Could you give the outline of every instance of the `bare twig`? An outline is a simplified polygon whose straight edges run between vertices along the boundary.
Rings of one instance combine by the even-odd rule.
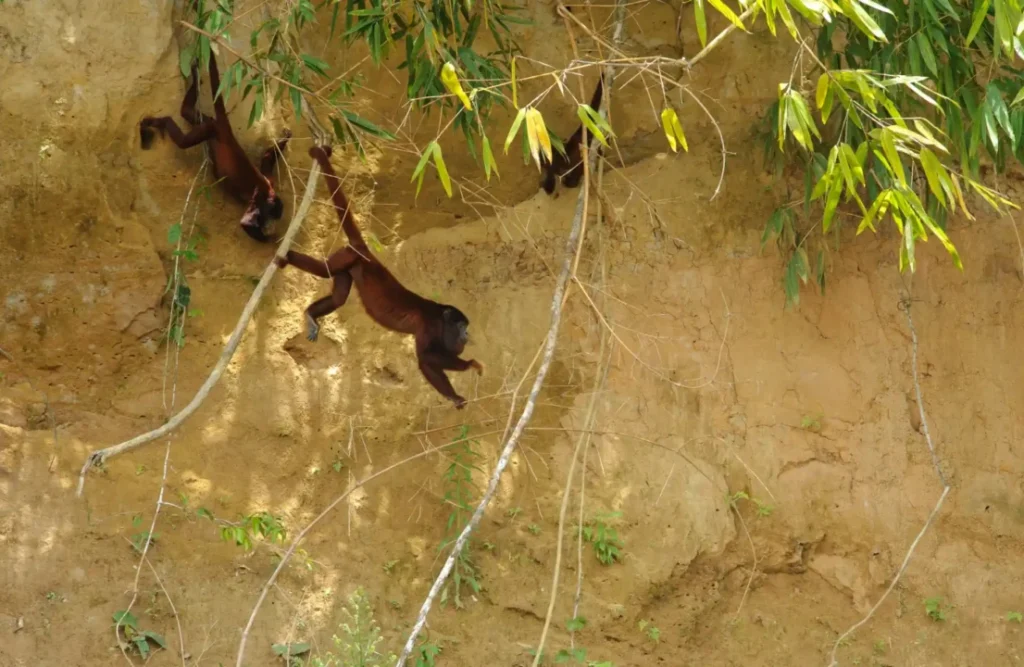
[[[828,667],[838,667],[837,652],[840,645],[845,639],[870,620],[889,595],[904,574],[919,543],[933,522],[951,488],[940,466],[930,432],[924,407],[918,372],[918,340],[910,311],[911,302],[909,297],[900,301],[900,308],[906,314],[912,338],[912,370],[917,404],[926,442],[932,457],[933,464],[944,488],[938,500],[921,529],[911,544],[900,567],[885,592],[863,618],[838,637],[832,649]]]
[[[81,469],[76,496],[80,497],[84,489],[85,477],[91,467],[103,464],[108,458],[127,452],[170,433],[191,416],[205,400],[222,375],[240,343],[249,322],[264,293],[277,270],[277,264],[271,260],[249,299],[218,361],[210,375],[190,402],[163,426],[116,445],[92,452]],[[278,247],[277,256],[284,257],[308,212],[314,198],[319,172],[319,166],[314,160],[309,172],[303,199]]]

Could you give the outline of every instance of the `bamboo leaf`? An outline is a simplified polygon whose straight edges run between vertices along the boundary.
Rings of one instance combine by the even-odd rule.
[[[702,48],[707,46],[707,27],[706,16],[704,6],[704,0],[694,0],[694,10],[696,27]]]
[[[607,147],[608,144],[604,134],[601,130],[594,122],[586,110],[589,109],[588,105],[579,105],[577,109],[577,114],[581,121],[587,129],[588,133],[595,137],[601,144]]]
[[[688,152],[688,144],[680,121],[677,114],[674,112],[671,120],[673,133],[684,151]]]
[[[550,138],[541,113],[536,108],[530,108],[527,114],[527,135],[530,145],[531,155],[540,167],[540,155],[542,154],[550,164],[552,157],[552,151]]]
[[[504,151],[506,155],[513,140],[517,134],[522,123],[526,115],[527,108],[525,107],[519,109],[506,138],[504,145]]]
[[[491,173],[493,169],[494,174],[500,178],[500,174],[492,153],[488,137],[483,134],[482,141],[482,150],[483,164],[487,181],[489,182]]]
[[[440,78],[446,89],[461,100],[466,110],[472,110],[472,104],[469,98],[463,89],[457,73],[454,66],[451,62],[447,62],[443,65]]]
[[[673,152],[677,152],[677,142],[674,134],[674,130],[672,125],[672,121],[676,114],[675,110],[670,107],[665,107],[661,113],[661,122],[665,136]]]
[[[884,128],[881,133],[881,141],[882,149],[887,159],[890,173],[905,187],[907,186],[906,176],[903,167],[902,163],[897,152],[893,135],[889,128]]]
[[[512,90],[512,102],[514,107],[518,108],[517,93],[516,64],[516,56],[513,56],[511,63],[511,74],[510,74]],[[506,154],[507,152],[507,144],[506,146]]]
[[[927,182],[932,193],[944,208],[947,206],[945,193],[942,186],[941,172],[945,170],[933,152],[927,148],[922,148],[919,155],[921,164],[925,174]]]
[[[452,186],[450,176],[443,158],[441,147],[435,141],[433,144],[433,158],[443,187],[448,197],[452,198]]]
[[[412,175],[410,182],[418,178],[422,178],[427,161],[431,158],[436,141],[437,140],[430,142],[422,154]]]
[[[746,29],[741,19],[721,0],[707,0],[713,7],[735,26],[740,29],[746,31]]]

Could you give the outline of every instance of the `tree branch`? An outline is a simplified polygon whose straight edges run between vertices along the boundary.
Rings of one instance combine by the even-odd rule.
[[[83,492],[86,474],[93,465],[101,465],[109,458],[132,450],[172,432],[197,410],[220,379],[238,347],[255,310],[277,270],[277,264],[271,260],[249,299],[217,363],[208,378],[190,402],[166,423],[158,428],[116,445],[92,452],[87,458],[81,470],[76,495],[80,498]],[[317,179],[320,172],[318,164],[313,161],[309,174],[303,199],[278,247],[276,257],[283,257],[287,252],[311,206],[316,191]]]

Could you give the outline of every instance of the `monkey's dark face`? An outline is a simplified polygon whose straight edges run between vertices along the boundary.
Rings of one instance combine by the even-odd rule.
[[[445,306],[443,313],[444,326],[442,335],[445,348],[453,354],[458,355],[462,353],[469,338],[468,330],[469,320],[461,311],[452,306]]]
[[[544,169],[541,180],[541,185],[547,194],[552,195],[556,186],[556,177],[553,169],[549,168]]]
[[[271,194],[267,199],[265,204],[266,212],[272,219],[277,220],[282,217],[284,208],[284,203],[282,199],[275,194]]]

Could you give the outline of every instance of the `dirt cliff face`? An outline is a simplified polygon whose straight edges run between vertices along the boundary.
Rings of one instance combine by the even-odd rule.
[[[556,358],[532,423],[476,536],[472,553],[483,590],[431,614],[430,637],[444,646],[438,665],[528,664],[547,607],[563,488],[577,439],[586,437],[584,522],[608,512],[622,540],[621,562],[605,567],[589,544],[577,555],[578,505],[570,506],[551,654],[566,646],[578,580],[587,627],[576,638],[590,659],[625,665],[824,665],[835,638],[878,600],[941,492],[914,399],[910,331],[899,301],[912,282],[920,381],[932,436],[953,490],[894,594],[840,652],[845,665],[998,665],[1022,661],[1022,627],[1006,615],[1024,610],[1024,412],[1024,284],[1019,243],[1008,218],[951,223],[966,269],[959,273],[937,247],[919,248],[919,273],[900,277],[891,233],[847,239],[832,256],[826,296],[805,290],[798,310],[784,311],[780,259],[759,244],[762,225],[776,204],[753,131],[756,118],[790,69],[790,46],[757,34],[733,37],[690,75],[694,90],[703,90],[731,151],[719,190],[721,156],[715,127],[692,102],[682,106],[691,152],[667,155],[638,81],[614,95],[611,107],[626,167],[604,172],[603,220],[590,219],[575,292],[566,309]],[[0,9],[0,247],[0,350],[0,624],[11,632],[0,645],[0,665],[107,665],[119,658],[110,616],[127,605],[137,575],[139,626],[163,634],[170,646],[149,664],[181,664],[178,619],[189,665],[233,664],[240,632],[282,548],[259,542],[251,552],[221,541],[219,527],[195,513],[199,507],[226,521],[265,510],[281,517],[290,539],[352,482],[455,437],[465,425],[478,455],[469,496],[478,499],[498,452],[513,393],[549,327],[551,292],[577,193],[551,198],[537,191],[536,168],[501,157],[501,180],[488,185],[459,140],[443,145],[450,169],[467,184],[451,201],[430,181],[417,200],[407,180],[415,161],[406,154],[372,154],[367,166],[351,160],[346,183],[363,225],[386,242],[381,257],[412,290],[458,305],[472,321],[471,355],[486,364],[486,375],[458,374],[452,381],[474,403],[457,414],[419,376],[409,342],[373,326],[354,299],[326,321],[319,343],[305,341],[301,313],[328,285],[291,269],[275,278],[223,379],[200,410],[170,438],[116,459],[88,478],[84,501],[72,495],[85,454],[157,426],[190,399],[209,373],[273,249],[252,243],[237,226],[241,208],[209,185],[201,150],[180,151],[164,140],[142,153],[136,125],[143,114],[176,114],[184,88],[178,69],[178,11],[170,2],[6,2]],[[403,641],[437,569],[451,506],[444,477],[453,453],[405,463],[356,492],[309,535],[267,599],[252,631],[246,665],[275,665],[272,642],[313,640],[326,649],[349,591],[367,588],[390,646]],[[305,176],[309,132],[281,108],[250,131],[245,102],[232,111],[235,130],[254,155],[289,125],[295,134],[282,177],[289,216]],[[199,257],[182,264],[193,298],[180,352],[166,346],[167,286],[175,265],[167,230],[180,221]],[[566,60],[564,29],[548,5],[536,4],[522,47],[546,63]],[[659,3],[642,9],[632,30],[635,48],[674,50],[675,11]],[[318,204],[298,240],[299,248],[318,255],[341,243],[333,210]],[[401,81],[363,65],[378,87],[369,104],[382,121],[400,118]],[[167,484],[147,566],[131,545],[151,522],[166,465]],[[545,112],[563,137],[573,130],[569,103],[552,98]],[[334,45],[324,57],[343,68],[361,58]],[[945,620],[930,619],[923,601],[934,597]],[[245,49],[245,21],[234,36]]]

